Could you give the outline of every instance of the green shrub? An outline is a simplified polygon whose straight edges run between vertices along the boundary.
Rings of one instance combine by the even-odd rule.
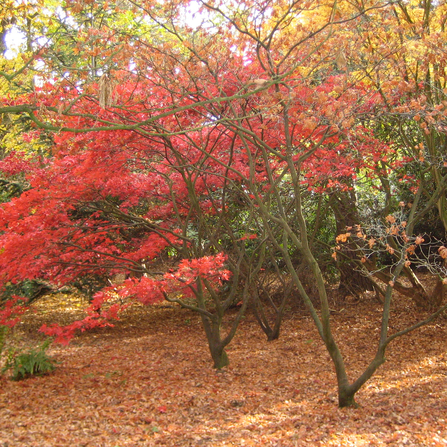
[[[29,304],[40,297],[55,290],[50,283],[39,279],[35,279],[31,280],[27,279],[23,281],[16,284],[9,283],[0,290],[0,303],[5,302],[10,299],[15,295],[28,299],[24,300]]]
[[[49,346],[52,340],[48,338],[39,348],[31,350],[27,352],[14,355],[13,351],[10,351],[7,361],[1,372],[3,375],[6,371],[11,370],[11,379],[16,381],[37,375],[43,375],[51,372],[55,369],[54,360],[46,354],[46,350]]]

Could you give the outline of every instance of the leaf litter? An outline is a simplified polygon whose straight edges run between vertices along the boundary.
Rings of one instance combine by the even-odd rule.
[[[69,446],[100,447],[149,446],[403,446],[447,446],[447,318],[443,318],[392,343],[388,350],[387,361],[357,395],[358,408],[338,409],[334,370],[312,322],[305,312],[292,311],[284,321],[279,341],[267,342],[253,317],[248,313],[228,351],[231,365],[222,371],[214,371],[199,316],[176,306],[129,307],[113,328],[96,329],[79,335],[68,347],[54,346],[47,352],[60,363],[55,373],[18,382],[0,378],[0,447],[30,446],[47,447]],[[346,303],[333,316],[334,334],[340,342],[352,379],[362,371],[374,353],[381,307],[374,301],[366,299],[358,303]],[[15,341],[27,345],[36,344],[36,330],[42,324],[56,321],[66,324],[82,316],[79,298],[53,294],[37,302],[13,335]],[[395,300],[389,331],[395,331],[421,317],[403,297]]]

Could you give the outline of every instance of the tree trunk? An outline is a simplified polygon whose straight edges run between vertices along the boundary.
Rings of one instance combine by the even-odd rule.
[[[283,296],[279,307],[275,304],[271,295],[264,289],[266,295],[266,299],[270,302],[270,308],[272,315],[269,317],[273,320],[271,324],[269,318],[266,312],[260,296],[257,291],[253,291],[252,299],[253,301],[253,313],[263,331],[266,335],[268,341],[273,341],[279,338],[282,320],[284,315],[285,307],[290,294],[290,290],[283,290]]]
[[[224,348],[221,344],[217,345],[213,345],[212,343],[209,343],[209,347],[214,363],[213,367],[220,370],[221,369],[229,365],[229,359],[227,354]]]
[[[355,401],[355,393],[354,393],[350,390],[346,388],[340,388],[339,386],[338,393],[338,404],[340,408],[351,407],[357,407],[358,405]]]
[[[207,338],[209,349],[214,363],[213,367],[217,369],[221,369],[229,364],[229,359],[227,353],[225,352],[225,348],[231,339],[227,340],[227,339],[221,340],[221,318],[216,315],[212,318],[202,315],[202,321],[205,331]]]
[[[370,278],[362,274],[357,267],[357,257],[354,245],[346,242],[338,253],[337,267],[340,274],[339,292],[344,297],[351,295],[358,297],[362,295],[365,291],[374,291],[374,286]],[[336,222],[336,229],[337,235],[347,232],[349,228],[359,224],[360,220],[357,210],[356,199],[354,189],[347,191],[338,191],[332,195],[330,205],[333,211]]]
[[[221,369],[229,364],[229,359],[227,354],[225,350],[227,344],[221,339],[220,328],[220,324],[215,321],[210,324],[208,322],[205,327],[205,331],[207,336],[209,349],[214,363],[213,367],[217,369]]]

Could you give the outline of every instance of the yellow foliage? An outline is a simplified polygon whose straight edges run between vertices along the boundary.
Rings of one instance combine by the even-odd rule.
[[[348,232],[348,233],[341,234],[336,237],[336,242],[338,243],[343,242],[341,243],[347,242],[348,239],[351,235],[352,234]]]

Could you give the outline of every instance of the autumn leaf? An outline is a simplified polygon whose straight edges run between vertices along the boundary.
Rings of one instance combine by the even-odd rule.
[[[422,236],[417,236],[415,239],[415,244],[418,245],[422,244],[424,242],[424,238],[420,237]]]
[[[343,243],[347,242],[348,239],[351,235],[352,234],[348,232],[348,233],[341,234],[336,237],[336,242],[339,243]]]
[[[444,246],[442,246],[438,248],[438,252],[441,257],[441,258],[446,259],[447,259],[447,248]]]
[[[394,224],[396,222],[396,218],[392,215],[387,215],[386,217],[386,221],[391,224]]]

